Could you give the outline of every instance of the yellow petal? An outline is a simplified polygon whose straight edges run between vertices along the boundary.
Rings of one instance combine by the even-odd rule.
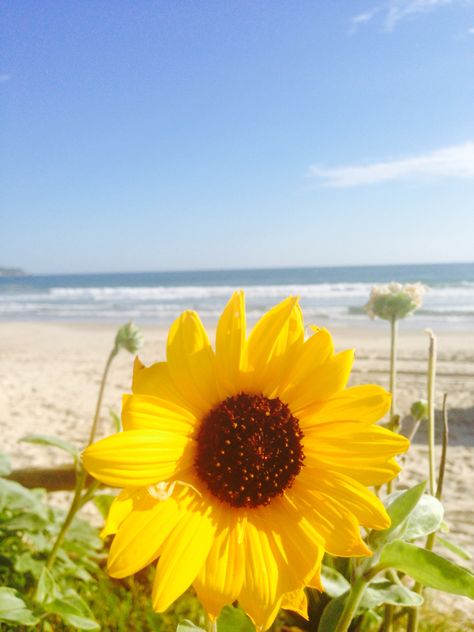
[[[334,347],[331,335],[325,328],[313,328],[314,334],[306,340],[300,349],[298,356],[288,375],[288,384],[300,383],[311,377],[314,371],[327,362],[334,354]],[[280,391],[283,395],[284,390]]]
[[[385,428],[375,425],[366,426],[351,422],[335,422],[330,424],[322,424],[306,430],[303,441],[304,445],[304,451],[306,458],[313,458],[324,461],[344,461],[345,457],[369,460],[376,458],[391,458],[406,451],[410,444],[408,439]],[[312,464],[307,460],[308,465]]]
[[[240,604],[257,626],[265,630],[270,626],[277,614],[280,606],[281,596],[278,591],[279,570],[268,534],[252,523],[252,516],[250,512],[245,527],[244,545],[245,549],[245,577],[239,599]]]
[[[254,522],[259,529],[268,531],[274,555],[280,570],[277,590],[279,594],[292,591],[304,585],[308,579],[313,577],[320,566],[324,552],[322,538],[313,537],[313,534],[309,535],[301,526],[301,516],[285,495],[274,499],[270,505],[255,512]]]
[[[152,599],[154,609],[159,612],[166,610],[172,602],[176,599],[192,584],[207,558],[217,526],[212,515],[212,508],[197,496],[186,510],[181,520],[168,536],[161,550],[153,586]]]
[[[172,325],[169,332],[167,347],[167,355],[169,372],[175,386],[189,403],[202,414],[208,412],[220,399],[218,392],[216,375],[215,356],[204,328],[197,314],[191,311],[186,311]]]
[[[245,363],[246,341],[246,320],[244,294],[242,290],[234,293],[225,308],[219,320],[216,331],[216,366],[220,384],[224,393],[229,396],[239,391],[241,387],[240,375]]]
[[[295,506],[302,516],[301,527],[307,531],[309,535],[323,540],[325,550],[332,555],[347,557],[370,556],[371,552],[361,538],[359,524],[353,514],[334,498],[327,500],[307,489],[298,476],[293,487],[285,494]]]
[[[309,621],[308,608],[308,602],[306,594],[304,589],[297,589],[297,590],[289,592],[283,595],[281,603],[281,608],[289,610],[296,613],[305,619]]]
[[[168,365],[166,362],[159,362],[145,368],[137,356],[134,362],[133,370],[132,389],[133,394],[139,394],[148,395],[172,402],[195,413],[197,412],[176,388],[170,376]]]
[[[112,543],[108,560],[108,571],[111,576],[117,578],[122,578],[135,573],[149,564],[158,557],[163,543],[182,517],[183,511],[177,499],[172,496],[163,501],[157,500],[148,494],[144,494],[134,510],[122,524]]]
[[[335,355],[312,372],[310,376],[300,382],[292,384],[281,396],[290,407],[293,413],[298,416],[307,406],[313,406],[317,403],[325,400],[344,388],[348,381],[354,358],[354,354],[353,350],[348,350]]]
[[[181,470],[189,466],[192,462],[191,447],[191,441],[184,436],[171,432],[147,430],[131,430],[116,434],[101,440],[88,447],[82,455],[84,468],[93,476],[105,484],[115,487],[135,487],[151,485],[169,479]]]
[[[302,429],[310,428],[315,425],[343,421],[355,421],[365,424],[371,424],[382,418],[388,411],[390,407],[391,395],[381,387],[376,385],[361,385],[345,389],[337,393],[326,400],[317,404],[312,408],[307,408],[299,418]]]
[[[116,533],[119,527],[133,509],[135,503],[143,492],[143,488],[127,488],[120,492],[111,503],[105,524],[100,534],[101,537],[104,538],[109,535]]]
[[[390,519],[381,500],[363,485],[343,474],[328,470],[313,469],[306,467],[301,474],[301,481],[317,493],[318,497],[322,498],[324,502],[329,503],[335,498],[348,510],[355,516],[360,524],[367,528],[384,529],[390,527]]]
[[[122,401],[122,421],[124,430],[153,430],[169,432],[175,432],[189,437],[194,431],[194,427],[197,420],[191,412],[177,405],[170,401],[147,395],[124,395]]]
[[[303,345],[304,331],[301,309],[295,297],[289,297],[267,312],[257,323],[250,334],[248,342],[249,385],[252,390],[262,392],[268,396],[272,395],[280,383],[282,377],[291,367],[299,349]]]
[[[237,599],[242,587],[245,566],[244,549],[237,514],[223,510],[219,522],[219,526],[216,532],[213,543],[203,567],[194,581],[193,585],[206,611],[211,618],[217,618],[223,606],[230,604]]]

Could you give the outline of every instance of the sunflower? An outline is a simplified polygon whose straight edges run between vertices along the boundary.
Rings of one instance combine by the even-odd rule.
[[[163,611],[192,584],[210,617],[217,617],[222,607],[237,600],[261,630],[269,628],[281,606],[306,614],[304,586],[322,589],[319,574],[324,551],[336,556],[367,556],[371,554],[361,537],[360,526],[384,530],[390,522],[382,503],[366,486],[381,485],[400,472],[394,457],[408,448],[408,440],[374,424],[389,410],[390,395],[379,386],[367,385],[346,388],[354,356],[352,349],[335,354],[331,337],[326,329],[313,328],[310,337],[305,341],[302,313],[296,298],[289,297],[263,315],[247,338],[243,291],[233,294],[217,325],[215,351],[196,312],[185,311],[170,328],[167,345],[167,361],[146,367],[136,358],[131,395],[124,395],[122,418],[124,431],[92,444],[82,455],[85,469],[106,485],[124,488],[113,503],[102,535],[115,534],[109,554],[108,571],[115,579],[131,575],[158,559],[152,594],[154,610]]]

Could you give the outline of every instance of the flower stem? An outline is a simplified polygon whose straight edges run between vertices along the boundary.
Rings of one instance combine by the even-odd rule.
[[[68,512],[54,543],[46,562],[46,568],[50,570],[53,566],[59,549],[63,542],[67,532],[76,514],[83,505],[88,500],[92,497],[89,489],[82,495],[87,479],[87,473],[80,463],[78,469],[74,494]],[[104,369],[100,385],[94,416],[92,423],[88,444],[89,445],[94,441],[101,409],[104,392],[109,370],[112,362],[120,349],[115,345],[109,355]],[[93,482],[94,490],[97,488]]]
[[[449,433],[448,420],[447,405],[447,401],[448,395],[446,392],[443,397],[443,431],[442,448],[438,478],[437,484],[436,495],[437,499],[441,501],[442,497],[444,478],[445,471],[447,459],[447,453]]]
[[[108,357],[103,373],[99,390],[98,399],[97,397],[96,407],[90,433],[89,440],[87,446],[91,445],[94,441],[97,429],[103,397],[104,392],[109,370],[112,362],[119,350],[116,344],[111,351]]]
[[[380,572],[387,569],[381,564],[378,565],[376,565],[367,572],[354,581],[349,593],[342,613],[334,632],[347,632],[356,613],[366,588],[374,577]]]
[[[436,491],[435,460],[435,421],[434,400],[435,386],[436,364],[436,339],[431,329],[425,330],[429,337],[428,379],[428,391],[427,395],[428,405],[428,437],[429,459],[429,486],[431,495],[435,495]]]
[[[391,424],[396,411],[396,382],[397,360],[397,344],[398,324],[397,319],[393,316],[390,321],[391,333],[390,365],[390,384],[389,388],[392,397],[390,411],[390,422]]]

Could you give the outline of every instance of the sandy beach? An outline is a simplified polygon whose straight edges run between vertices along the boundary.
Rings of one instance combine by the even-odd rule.
[[[0,427],[3,439],[2,450],[10,454],[14,468],[35,465],[51,465],[63,463],[68,459],[57,449],[18,442],[25,435],[31,433],[54,434],[72,442],[79,447],[83,446],[89,431],[103,366],[113,342],[116,327],[110,324],[16,323],[0,323]],[[472,509],[472,490],[474,486],[474,332],[443,331],[438,334],[438,353],[436,405],[438,422],[443,394],[448,392],[449,402],[450,441],[444,496],[447,522],[450,528],[450,539],[474,553],[474,513]],[[352,347],[356,349],[356,358],[351,383],[377,383],[388,387],[389,333],[382,328],[371,328],[369,323],[366,328],[332,328],[337,350]],[[427,335],[422,330],[402,329],[399,339],[399,411],[404,419],[413,401],[426,396]],[[100,427],[100,434],[106,434],[113,429],[108,410],[120,411],[121,394],[129,391],[133,357],[122,351],[113,364],[105,394]],[[415,441],[399,485],[423,481],[428,477],[427,451],[424,442],[425,433],[421,430]],[[144,326],[145,344],[140,356],[146,365],[164,358],[166,338],[165,329]],[[466,612],[467,600],[442,596],[455,608]],[[411,419],[405,418],[403,428],[409,432]]]

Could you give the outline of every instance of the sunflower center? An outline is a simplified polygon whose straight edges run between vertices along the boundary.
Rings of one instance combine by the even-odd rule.
[[[211,410],[203,420],[197,434],[197,451],[195,466],[198,475],[215,497],[235,507],[256,507],[268,504],[273,497],[280,495],[292,485],[303,464],[304,456],[301,442],[303,435],[298,422],[286,405],[277,398],[268,398],[261,395],[240,393],[224,400]]]

